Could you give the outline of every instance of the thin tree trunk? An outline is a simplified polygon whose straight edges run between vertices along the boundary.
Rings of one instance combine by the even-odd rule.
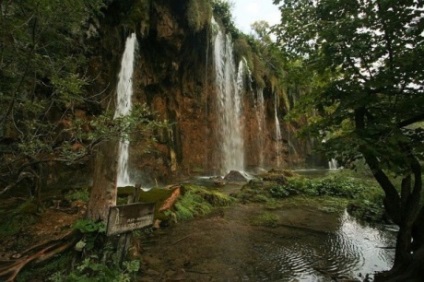
[[[115,141],[109,141],[100,145],[96,155],[93,177],[93,185],[89,202],[87,216],[94,221],[100,220],[106,222],[110,206],[116,205],[117,191],[117,157],[118,143]]]

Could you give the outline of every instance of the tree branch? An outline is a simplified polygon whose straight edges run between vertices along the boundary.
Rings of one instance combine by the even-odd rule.
[[[418,114],[418,115],[403,121],[399,123],[398,124],[398,128],[406,127],[407,126],[412,124],[416,122],[424,121],[424,112],[420,114]]]

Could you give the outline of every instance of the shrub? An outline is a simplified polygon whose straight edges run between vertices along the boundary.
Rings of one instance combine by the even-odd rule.
[[[202,29],[208,24],[210,19],[211,19],[212,13],[212,8],[208,0],[190,0],[188,1],[187,12],[187,18],[189,26],[190,29],[196,32],[200,31]]]

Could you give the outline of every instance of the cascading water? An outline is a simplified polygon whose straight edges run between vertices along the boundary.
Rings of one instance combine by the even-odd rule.
[[[219,136],[221,140],[221,173],[224,174],[232,170],[244,170],[244,141],[242,135],[243,129],[243,125],[241,121],[242,105],[241,92],[236,82],[244,80],[236,78],[236,71],[233,54],[233,47],[231,37],[223,33],[220,27],[212,17],[212,26],[215,32],[214,45],[214,58],[217,94],[217,108],[219,120],[218,129],[219,127]]]
[[[282,138],[280,124],[278,116],[278,111],[279,99],[277,93],[274,93],[275,97],[274,106],[275,106],[274,110],[275,116],[275,136],[276,140],[275,145],[276,157],[277,155],[276,163],[277,167],[280,167],[281,165],[282,160],[281,153],[281,142]]]
[[[265,137],[265,129],[266,125],[265,118],[265,105],[264,100],[263,89],[261,88],[257,90],[257,97],[255,105],[256,111],[256,115],[258,127],[258,135],[257,133],[258,138],[257,140],[258,144],[258,148],[259,166],[263,167],[264,160],[264,156],[263,151],[264,153]]]
[[[328,165],[330,170],[338,170],[339,168],[338,163],[336,159],[332,158],[333,159],[329,160]]]
[[[124,117],[130,113],[132,106],[131,98],[133,93],[132,84],[133,69],[136,45],[136,36],[134,32],[127,38],[124,51],[121,62],[121,69],[118,77],[117,94],[117,106],[114,114],[114,118]],[[129,145],[129,141],[122,137],[119,144],[117,175],[117,185],[122,186],[131,185],[128,169]]]

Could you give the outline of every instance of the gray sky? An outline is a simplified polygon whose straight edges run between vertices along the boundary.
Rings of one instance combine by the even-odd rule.
[[[235,23],[238,28],[245,33],[249,34],[251,31],[250,25],[256,21],[263,20],[267,21],[271,25],[275,24],[280,22],[280,13],[277,6],[272,4],[273,0],[230,0],[234,5],[232,12]]]

